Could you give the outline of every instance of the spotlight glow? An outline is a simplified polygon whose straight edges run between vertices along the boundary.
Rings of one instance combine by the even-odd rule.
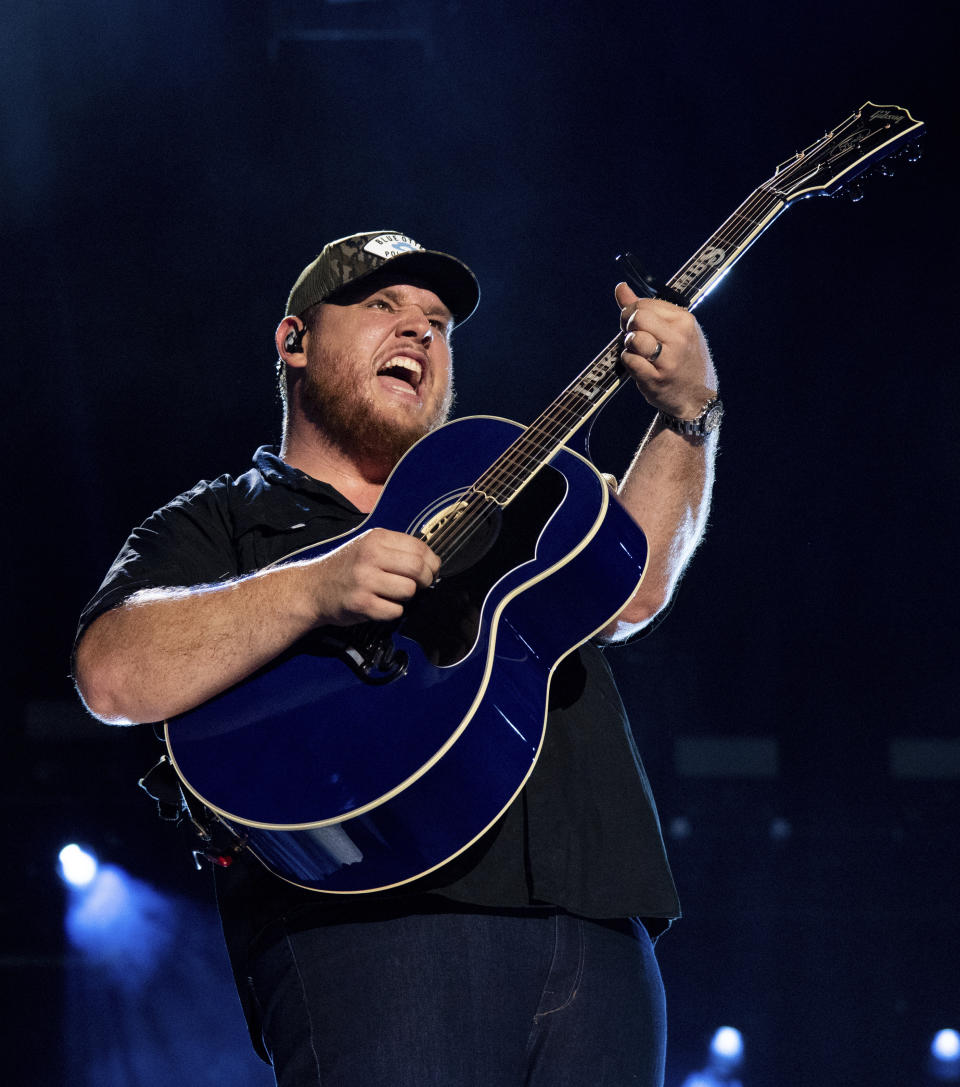
[[[98,866],[95,856],[75,843],[70,843],[62,848],[59,853],[60,870],[62,877],[67,884],[73,887],[82,888],[89,886],[96,877]]]
[[[169,957],[170,947],[177,934],[171,919],[172,910],[170,897],[135,879],[117,865],[102,864],[91,884],[71,892],[64,920],[65,931],[72,947],[90,964],[126,991],[140,991]]]
[[[953,1029],[942,1029],[935,1035],[931,1045],[931,1053],[937,1059],[943,1061],[960,1061],[960,1033]]]
[[[740,1059],[743,1054],[743,1039],[740,1031],[730,1026],[723,1026],[716,1031],[710,1044],[710,1050],[713,1055],[733,1061]]]

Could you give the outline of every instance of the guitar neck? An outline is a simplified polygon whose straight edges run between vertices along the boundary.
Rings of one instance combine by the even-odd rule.
[[[912,159],[919,156],[915,144],[925,127],[899,106],[879,106],[867,101],[860,109],[813,144],[778,167],[773,176],[753,191],[667,283],[663,296],[693,311],[769,226],[794,201],[814,194],[833,195],[855,178],[894,152]],[[630,376],[619,360],[624,345],[622,332],[602,350],[474,485],[473,493],[502,506],[508,504],[551,457],[603,406]]]
[[[773,188],[775,176],[756,189],[727,219],[666,284],[670,294],[679,296],[685,308],[692,310],[705,298],[733,266],[787,206],[786,202]]]
[[[619,333],[559,395],[475,485],[474,489],[501,505],[506,505],[517,495],[529,479],[593,416],[598,412],[631,376],[620,360],[625,335]],[[685,308],[693,310],[787,205],[784,200],[768,190],[769,181],[752,193],[690,258],[666,284],[671,297],[681,299]]]

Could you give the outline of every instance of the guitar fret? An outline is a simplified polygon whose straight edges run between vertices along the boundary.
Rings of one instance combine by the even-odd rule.
[[[782,200],[773,195],[765,196],[762,185],[735,210],[717,231],[668,282],[669,288],[686,298],[688,308],[692,310],[708,293],[785,206]],[[741,220],[738,226],[733,220]]]
[[[580,374],[474,485],[474,489],[487,495],[502,505],[512,501],[535,474],[553,455],[558,447],[572,435],[620,383],[618,350],[622,339],[618,337]]]

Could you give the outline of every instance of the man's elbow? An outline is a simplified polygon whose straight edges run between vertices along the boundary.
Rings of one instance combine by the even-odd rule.
[[[638,633],[666,609],[669,603],[669,594],[644,592],[641,589],[600,633],[601,639],[612,643],[627,640]]]
[[[93,716],[108,724],[130,724],[135,722],[128,711],[129,707],[125,705],[124,692],[126,685],[108,654],[99,651],[95,639],[88,630],[82,637],[76,649],[74,665],[74,681],[78,692],[85,706]]]

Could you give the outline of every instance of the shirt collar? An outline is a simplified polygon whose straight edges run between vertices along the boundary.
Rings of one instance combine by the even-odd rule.
[[[281,459],[277,447],[272,445],[265,445],[258,448],[253,458],[254,465],[268,485],[279,485],[308,495],[315,499],[330,501],[352,512],[361,512],[336,489],[326,482],[315,479],[299,469],[291,466]]]

